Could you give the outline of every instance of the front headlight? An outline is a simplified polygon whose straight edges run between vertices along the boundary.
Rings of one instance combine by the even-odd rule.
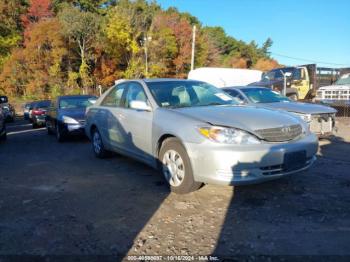
[[[72,118],[67,116],[62,116],[62,121],[67,124],[79,124],[79,122]]]
[[[198,129],[200,134],[209,139],[216,142],[226,144],[258,144],[260,143],[259,139],[252,135],[244,131],[238,129],[214,126],[209,126],[211,127],[201,127]]]
[[[311,122],[312,118],[312,115],[310,114],[306,114],[296,113],[294,112],[292,113],[298,116],[303,120],[308,123]]]

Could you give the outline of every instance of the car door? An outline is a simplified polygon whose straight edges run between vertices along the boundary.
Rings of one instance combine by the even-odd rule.
[[[115,151],[127,151],[127,134],[125,133],[120,121],[121,115],[120,117],[121,108],[124,104],[122,100],[127,86],[126,83],[121,83],[113,88],[106,96],[95,113],[96,114],[94,118],[101,133],[102,138],[107,147]]]
[[[132,101],[140,101],[145,102],[150,105],[148,98],[143,87],[140,83],[136,82],[129,82],[124,99],[124,104],[119,113],[119,120],[126,136],[127,149],[129,153],[141,160],[150,164],[154,159],[152,155],[152,131],[153,113],[152,111],[140,110],[134,109],[130,107]]]

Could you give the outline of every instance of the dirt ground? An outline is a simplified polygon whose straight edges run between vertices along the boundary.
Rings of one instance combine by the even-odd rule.
[[[338,131],[333,138],[320,141],[319,156],[314,166],[308,171],[264,184],[237,187],[205,186],[198,191],[187,195],[177,195],[170,193],[161,175],[154,170],[131,159],[120,156],[102,160],[94,158],[88,139],[76,138],[61,144],[52,136],[47,135],[45,129],[32,129],[28,122],[20,120],[8,125],[8,140],[0,145],[0,262],[12,255],[63,255],[65,260],[71,255],[100,255],[99,261],[124,258],[130,255],[140,256],[145,255],[215,255],[222,259],[249,255],[250,260],[259,255],[276,256],[328,256],[331,261],[350,258],[350,120],[338,119]],[[185,261],[187,256],[178,258]]]

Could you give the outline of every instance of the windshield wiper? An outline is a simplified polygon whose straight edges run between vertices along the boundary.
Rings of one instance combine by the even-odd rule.
[[[227,104],[223,104],[218,102],[213,102],[208,104],[196,105],[197,106],[214,106],[225,105]]]

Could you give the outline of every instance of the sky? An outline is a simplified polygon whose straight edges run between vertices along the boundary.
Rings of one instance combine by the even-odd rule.
[[[271,50],[271,56],[284,65],[297,65],[315,62],[320,66],[333,67],[350,67],[350,0],[231,0],[156,0],[164,9],[173,6],[184,12],[188,12],[197,17],[204,26],[222,26],[227,34],[247,42],[254,40],[260,45],[269,37],[274,41]]]

